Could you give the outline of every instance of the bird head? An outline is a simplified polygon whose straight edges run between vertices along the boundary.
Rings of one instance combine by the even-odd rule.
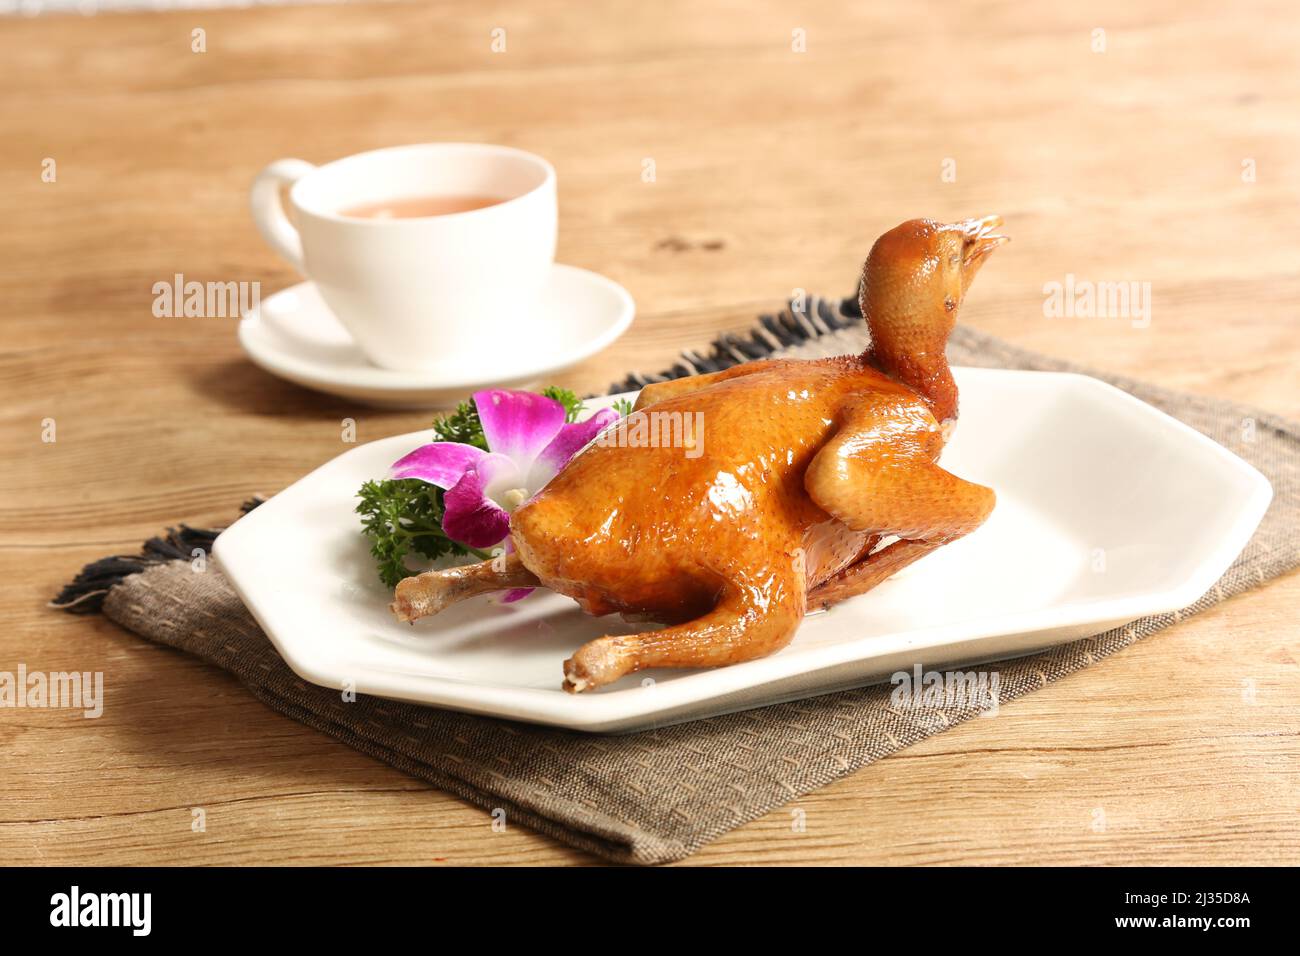
[[[914,327],[927,327],[946,336],[956,322],[956,312],[979,269],[992,251],[1010,239],[994,232],[1003,221],[996,215],[944,224],[925,219],[909,220],[880,236],[865,262],[860,287],[860,307],[872,326],[873,337],[879,337],[882,330],[888,338],[890,326],[903,321]]]

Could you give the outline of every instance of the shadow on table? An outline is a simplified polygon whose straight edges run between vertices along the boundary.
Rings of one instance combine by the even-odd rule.
[[[234,359],[210,366],[191,379],[192,390],[216,401],[233,411],[262,415],[305,417],[355,415],[360,407],[375,411],[356,401],[327,395],[277,378],[245,360]]]

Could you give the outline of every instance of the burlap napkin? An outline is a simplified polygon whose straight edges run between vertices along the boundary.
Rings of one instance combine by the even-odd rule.
[[[263,703],[404,771],[553,838],[613,861],[653,864],[683,858],[711,840],[801,795],[976,715],[977,707],[894,710],[886,684],[619,737],[585,735],[369,698],[346,704],[338,692],[306,684],[283,663],[219,571],[195,574],[186,561],[163,561],[114,583],[85,586],[64,603],[102,602],[105,615],[145,638],[184,650],[236,675]],[[1001,704],[1060,679],[1181,619],[1293,568],[1300,560],[1300,426],[1264,412],[1232,403],[1176,393],[1127,379],[1097,375],[1188,423],[1251,462],[1272,481],[1276,497],[1258,532],[1219,583],[1187,610],[1145,619],[1032,657],[986,666],[999,670]],[[859,351],[867,335],[850,304],[815,299],[800,310],[766,318],[749,337],[719,340],[709,356],[689,352],[670,374],[689,374],[768,354],[811,356]],[[949,348],[953,364],[1032,369],[1077,369],[961,327]],[[101,578],[118,580],[101,567]],[[646,381],[635,375],[625,385]]]

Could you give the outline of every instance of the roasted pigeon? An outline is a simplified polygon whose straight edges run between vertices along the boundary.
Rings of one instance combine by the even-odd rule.
[[[588,691],[645,668],[716,667],[766,656],[789,644],[806,611],[862,594],[911,563],[979,527],[995,506],[995,492],[946,472],[936,463],[957,416],[957,392],[944,349],[966,292],[987,255],[1007,238],[996,234],[999,216],[944,224],[922,219],[905,222],[877,239],[864,265],[859,300],[872,337],[864,353],[824,359],[753,361],[718,373],[650,384],[615,430],[635,428],[637,413],[689,417],[704,428],[691,449],[624,441],[608,432],[582,450],[510,519],[512,551],[497,560],[410,577],[398,585],[392,610],[402,621],[416,621],[468,596],[496,590],[541,586],[569,596],[591,615],[621,612],[630,619],[663,622],[667,627],[591,640],[564,663],[564,689]]]

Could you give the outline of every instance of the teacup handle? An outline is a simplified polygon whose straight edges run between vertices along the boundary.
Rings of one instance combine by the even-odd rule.
[[[270,246],[305,276],[306,272],[300,235],[286,215],[281,199],[281,188],[291,185],[317,167],[300,159],[286,158],[270,163],[258,175],[251,186],[250,201],[252,215],[261,234]]]

